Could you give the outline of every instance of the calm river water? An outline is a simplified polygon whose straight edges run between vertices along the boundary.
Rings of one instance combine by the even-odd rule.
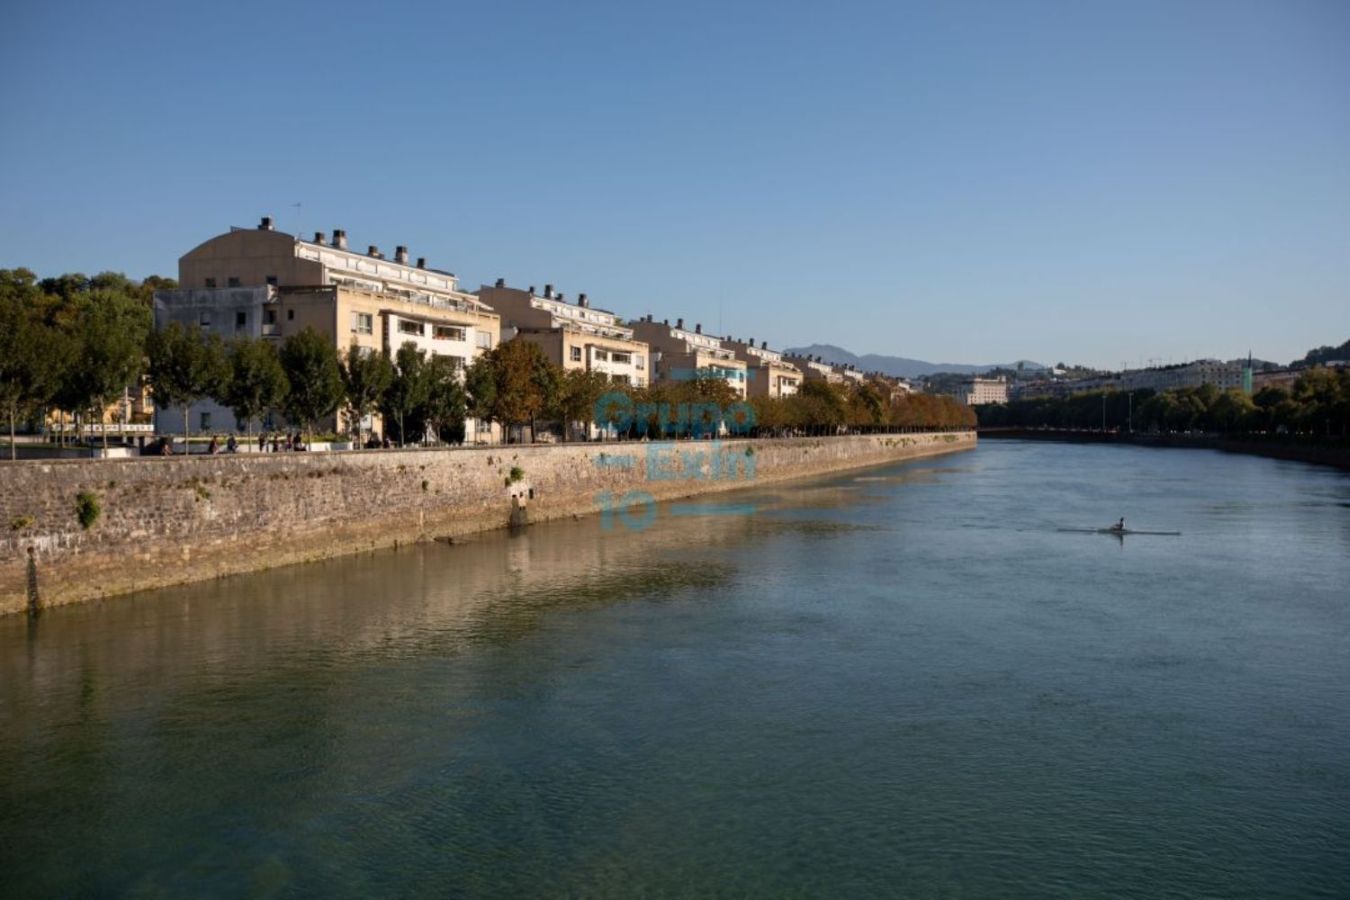
[[[1350,897],[1350,478],[1333,470],[1214,452],[987,441],[975,452],[663,508],[643,531],[593,519],[322,563],[45,613],[32,629],[23,618],[0,619],[0,893],[10,896],[521,896]],[[1116,537],[1055,530],[1106,524],[1123,514],[1132,528],[1182,531],[1181,537]]]

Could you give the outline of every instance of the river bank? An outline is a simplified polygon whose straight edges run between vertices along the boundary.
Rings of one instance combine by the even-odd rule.
[[[1350,470],[1350,440],[1325,439],[1305,440],[1280,437],[1263,438],[1250,436],[1232,438],[1213,434],[1154,434],[1053,429],[983,428],[978,430],[980,438],[1071,442],[1076,443],[1114,443],[1148,447],[1187,449],[1204,449],[1304,462]]]
[[[974,448],[974,432],[783,439],[501,446],[480,448],[113,460],[70,460],[6,463],[0,469],[0,614],[102,598],[403,544],[456,537],[506,527],[514,521],[542,521],[638,507],[645,510],[658,501],[700,495]]]

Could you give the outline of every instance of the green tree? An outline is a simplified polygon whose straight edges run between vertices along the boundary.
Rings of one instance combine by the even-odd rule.
[[[284,409],[288,419],[299,424],[305,434],[312,434],[319,421],[334,413],[343,397],[343,384],[337,352],[331,341],[307,326],[303,331],[285,338],[279,356],[288,384],[288,389],[284,402]]]
[[[66,368],[63,392],[73,409],[86,410],[101,421],[104,410],[131,385],[137,381],[144,369],[146,340],[151,328],[151,317],[148,309],[126,293],[100,288],[75,299],[76,317],[72,335],[78,364]],[[107,446],[107,429],[103,433],[103,444]]]
[[[345,395],[349,430],[355,434],[358,448],[363,445],[364,436],[362,423],[379,405],[395,376],[393,365],[386,351],[376,352],[361,348],[354,341],[348,349],[342,362],[341,371]]]
[[[181,409],[185,441],[190,438],[190,407],[203,398],[225,396],[230,376],[230,365],[223,343],[218,335],[204,336],[176,322],[171,322],[166,327],[152,331],[146,342],[149,380],[156,404],[164,408],[177,406]]]
[[[490,418],[507,426],[519,429],[529,424],[533,428],[536,419],[548,408],[555,407],[560,370],[547,359],[539,346],[529,341],[515,340],[500,345],[484,355],[492,357],[491,369],[495,377],[495,400]]]
[[[276,348],[272,342],[265,339],[241,338],[231,343],[228,353],[230,375],[222,399],[231,409],[238,423],[244,423],[247,432],[251,437],[253,420],[263,417],[269,410],[277,409],[283,402],[289,389],[289,384]]]
[[[437,439],[445,443],[461,443],[464,438],[464,425],[467,412],[467,396],[461,381],[461,374],[457,360],[444,356],[432,356],[426,366],[426,390],[424,402],[419,417],[425,425],[434,431]]]
[[[467,396],[468,415],[491,424],[498,421],[496,417],[498,376],[496,359],[490,352],[479,356],[466,369],[464,383]]]
[[[595,410],[602,397],[614,387],[604,373],[579,369],[571,369],[562,374],[555,397],[555,409],[549,412],[561,421],[564,441],[570,439],[574,425],[590,423],[595,417]]]
[[[419,350],[411,341],[402,345],[395,354],[392,380],[382,396],[379,407],[387,425],[392,421],[398,428],[400,445],[406,443],[410,425],[427,402],[430,388],[430,375],[426,352]]]
[[[16,458],[15,436],[18,417],[32,414],[54,398],[70,359],[70,343],[65,334],[41,319],[40,294],[32,271],[20,270],[0,270],[0,404],[7,414],[10,438],[10,459]]]

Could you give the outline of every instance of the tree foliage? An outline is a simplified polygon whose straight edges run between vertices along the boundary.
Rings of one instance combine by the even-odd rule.
[[[318,421],[334,413],[343,398],[343,383],[336,349],[330,339],[308,327],[284,340],[280,352],[280,360],[288,382],[288,388],[283,405],[287,418],[301,425],[307,433],[312,433]]]

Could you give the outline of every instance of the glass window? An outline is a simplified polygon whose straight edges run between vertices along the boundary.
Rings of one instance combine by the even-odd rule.
[[[295,317],[295,313],[294,309],[290,309],[286,311],[288,313],[287,317],[288,321],[293,321]]]
[[[398,331],[403,334],[422,336],[424,335],[424,327],[422,323],[400,319],[398,323]]]
[[[633,365],[641,368],[644,364],[643,358],[641,354],[633,354]]]
[[[266,276],[266,284],[272,286],[276,286],[278,283],[278,277],[274,275]]]
[[[434,339],[441,340],[466,341],[467,337],[467,331],[464,327],[440,325],[434,326]]]
[[[352,312],[352,332],[367,335],[373,334],[373,313]]]
[[[483,349],[492,349],[492,335],[486,331],[480,330],[476,332],[476,346]]]
[[[574,346],[570,348],[570,360],[576,362],[582,361],[582,351],[580,347]]]
[[[228,278],[227,285],[229,287],[239,287],[241,284],[240,278],[236,276],[232,276]]]
[[[205,278],[205,288],[216,288],[217,283],[215,278]]]
[[[235,327],[236,331],[245,330],[247,327],[248,315],[246,311],[237,311],[235,318]]]
[[[199,431],[205,431],[211,428],[211,412],[201,412],[199,418]]]
[[[199,314],[199,323],[203,328],[211,326],[211,315],[209,311],[201,311]]]

